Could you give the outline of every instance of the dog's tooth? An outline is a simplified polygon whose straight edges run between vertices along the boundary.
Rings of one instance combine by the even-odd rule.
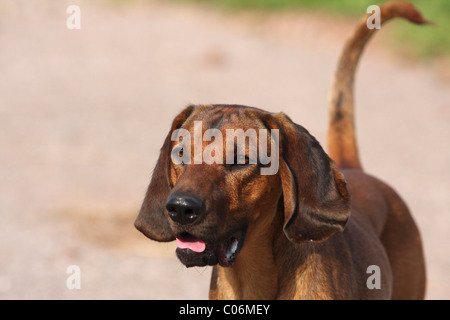
[[[237,239],[232,239],[231,243],[230,244],[226,253],[226,258],[229,260],[233,258],[233,256],[236,252],[238,248],[238,243]]]

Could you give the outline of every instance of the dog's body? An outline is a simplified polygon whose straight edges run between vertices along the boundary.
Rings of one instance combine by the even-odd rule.
[[[219,299],[382,299],[424,299],[424,266],[419,233],[405,205],[392,189],[380,181],[357,170],[342,170],[347,182],[347,186],[352,197],[352,207],[351,216],[343,232],[335,234],[324,243],[313,243],[293,244],[282,235],[282,220],[274,221],[273,234],[265,233],[261,235],[265,241],[258,239],[253,243],[244,246],[233,268],[214,267],[211,283],[210,298]],[[369,266],[378,266],[381,278],[380,289],[369,288],[372,271]]]
[[[332,161],[308,131],[281,113],[273,114],[255,108],[233,105],[190,106],[177,116],[165,141],[140,213],[135,223],[137,228],[152,240],[171,241],[177,239],[177,255],[186,266],[214,265],[209,298],[221,299],[423,299],[425,289],[425,267],[419,232],[405,204],[389,186],[362,171],[358,156],[353,121],[352,85],[356,66],[361,51],[373,32],[362,27],[363,21],[347,44],[339,64],[331,97],[329,142]],[[192,134],[198,121],[202,121],[203,130],[213,128],[224,134],[229,129],[279,130],[281,142],[277,145],[280,156],[278,173],[271,175],[261,175],[258,170],[264,164],[251,162],[252,146],[244,147],[245,160],[242,164],[196,163],[174,163],[171,154],[178,153],[181,157],[195,155],[195,151],[185,139],[173,134],[178,128]],[[407,3],[389,3],[382,7],[383,22],[398,15],[417,23],[425,22],[417,11]],[[207,150],[209,143],[200,140],[202,150]],[[224,146],[223,155],[231,151]]]

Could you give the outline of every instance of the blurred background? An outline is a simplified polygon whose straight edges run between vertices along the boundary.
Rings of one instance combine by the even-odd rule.
[[[0,299],[207,299],[211,268],[186,268],[175,258],[175,243],[157,243],[144,238],[133,226],[161,146],[175,115],[190,103],[234,103],[258,107],[274,112],[283,111],[313,134],[326,149],[327,111],[328,92],[337,59],[345,39],[372,1],[248,0],[160,1],[0,0]],[[450,161],[450,1],[413,1],[434,26],[417,27],[402,21],[394,21],[384,26],[364,53],[356,79],[356,121],[362,162],[366,170],[393,186],[408,204],[423,236],[428,274],[427,299],[450,299],[450,172],[448,168]],[[69,265],[79,265],[81,273],[81,289],[67,289]],[[65,10],[71,5],[79,5],[81,28],[71,30],[65,25],[70,16]]]

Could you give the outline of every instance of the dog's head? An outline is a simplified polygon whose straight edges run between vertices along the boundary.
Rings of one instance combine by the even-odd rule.
[[[210,106],[189,106],[176,117],[162,147],[144,202],[135,223],[136,228],[151,239],[159,241],[178,240],[177,256],[187,267],[210,265],[232,266],[245,242],[247,231],[257,224],[267,227],[277,215],[282,215],[284,235],[293,243],[324,241],[335,233],[343,230],[350,214],[350,202],[344,178],[313,136],[305,128],[293,123],[284,113],[273,114],[255,108],[231,105],[214,105]],[[259,221],[270,221],[264,225]]]

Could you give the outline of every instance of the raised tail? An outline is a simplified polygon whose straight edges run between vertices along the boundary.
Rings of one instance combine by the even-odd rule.
[[[360,56],[365,46],[377,29],[368,29],[367,24],[368,14],[361,20],[348,39],[341,54],[338,64],[330,94],[329,111],[329,126],[328,139],[329,155],[336,163],[339,168],[355,168],[362,169],[358,153],[358,149],[356,140],[354,120],[353,87],[355,73]],[[402,2],[390,1],[380,6],[380,21],[382,25],[389,20],[396,17],[402,17],[416,24],[428,24],[429,22],[425,20],[417,9],[411,4],[407,2]]]

